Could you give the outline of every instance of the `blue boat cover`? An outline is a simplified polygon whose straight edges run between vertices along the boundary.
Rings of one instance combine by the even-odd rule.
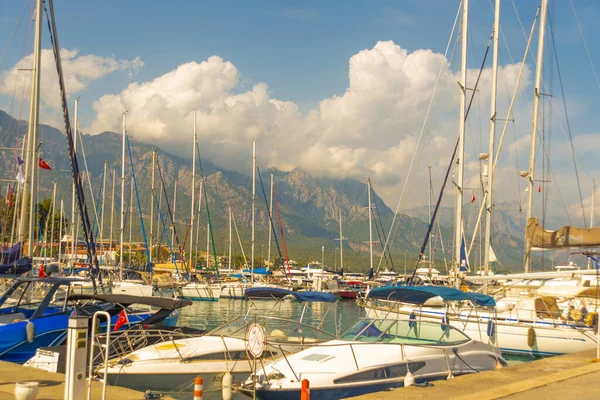
[[[270,299],[274,298],[279,299],[289,295],[295,297],[298,301],[321,302],[334,302],[336,298],[335,294],[312,291],[305,291],[299,292],[277,287],[253,287],[245,289],[245,294],[246,298],[257,298]]]
[[[414,304],[422,304],[429,299],[438,296],[447,301],[453,301],[468,300],[479,306],[492,307],[496,305],[495,300],[491,297],[483,294],[471,292],[463,292],[457,289],[439,286],[384,286],[386,287],[374,288],[368,294],[368,298],[377,299],[394,300]]]
[[[261,275],[270,275],[270,271],[266,268],[255,268],[254,270],[254,274]],[[249,269],[245,269],[241,271],[244,274],[251,274],[253,270]]]

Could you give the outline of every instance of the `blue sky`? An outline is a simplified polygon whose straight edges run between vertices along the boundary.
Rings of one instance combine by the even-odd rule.
[[[82,127],[112,129],[119,114],[114,111],[110,121],[101,119],[92,104],[107,95],[120,96],[121,103],[126,103],[125,88],[134,82],[142,85],[192,62],[201,63],[216,55],[235,66],[238,74],[224,90],[230,101],[239,101],[238,95],[251,93],[257,84],[264,83],[269,99],[294,103],[300,113],[281,122],[278,118],[269,119],[269,111],[258,109],[267,121],[259,120],[251,131],[241,127],[237,138],[227,138],[226,143],[243,143],[252,135],[258,136],[266,129],[291,131],[299,123],[309,126],[303,132],[310,132],[308,141],[328,135],[327,147],[332,160],[353,161],[312,170],[318,173],[359,178],[361,164],[380,186],[388,203],[396,203],[403,171],[409,166],[405,154],[400,154],[407,145],[404,135],[417,135],[420,125],[415,121],[405,126],[402,117],[378,130],[374,128],[365,134],[391,138],[385,146],[397,146],[399,153],[385,153],[381,148],[370,158],[364,154],[371,149],[357,138],[354,148],[344,137],[346,125],[333,126],[331,121],[317,129],[309,114],[313,111],[326,115],[320,104],[323,100],[343,97],[349,89],[349,60],[363,50],[372,50],[379,41],[391,41],[410,54],[421,48],[443,54],[459,3],[453,0],[359,1],[270,1],[252,2],[234,1],[212,2],[188,1],[169,2],[125,1],[105,1],[97,2],[62,0],[55,4],[61,48],[79,50],[79,56],[89,54],[129,62],[138,56],[145,65],[132,77],[122,68],[88,80],[77,93],[81,100]],[[588,144],[596,132],[597,118],[593,105],[600,101],[600,90],[597,86],[575,22],[569,0],[552,0],[549,13],[554,31],[573,135],[585,137]],[[31,11],[31,1],[2,1],[0,5],[0,71],[8,71],[23,57],[29,20],[20,16]],[[489,0],[471,0],[469,66],[478,70],[491,29],[493,14]],[[600,63],[600,32],[596,25],[600,17],[600,7],[596,2],[573,0],[594,63]],[[502,41],[507,43],[516,63],[521,61],[525,41],[511,2],[503,1]],[[299,165],[304,166],[326,153],[319,152],[278,164],[287,154],[284,146],[264,145],[269,153],[264,160],[271,165],[283,168]],[[515,0],[525,31],[529,32],[537,2],[533,0]],[[432,134],[446,140],[431,157],[438,160],[454,133],[452,123],[440,122]],[[162,146],[169,146],[159,134],[151,135],[133,125],[130,131],[139,139]],[[547,60],[545,77],[557,95],[559,87],[557,70]],[[595,154],[582,154],[581,159],[593,176]],[[405,158],[401,164],[380,165],[381,157]],[[529,122],[524,111],[518,135],[526,135]],[[5,91],[0,97],[0,107],[6,109],[12,97]],[[208,131],[204,134],[210,149],[217,149],[217,142]],[[502,44],[501,65],[511,64],[507,49]],[[567,171],[570,158],[558,159],[556,166],[563,162]],[[523,92],[531,95],[531,75]],[[487,124],[483,107],[478,125]],[[373,126],[372,120],[365,118],[364,128]],[[478,138],[473,140],[485,148],[485,139]],[[419,109],[424,113],[427,102],[420,101]],[[457,69],[456,55],[451,60],[453,70]],[[246,116],[243,123],[252,125],[251,116]],[[482,149],[471,145],[472,155]],[[534,69],[532,59],[528,59],[530,73]],[[374,98],[382,102],[387,94]],[[175,145],[168,150],[179,152]],[[49,41],[45,32],[45,49]],[[185,129],[174,125],[171,130]],[[482,128],[481,138],[488,134]],[[402,108],[392,108],[401,114]],[[555,105],[562,110],[562,102]]]

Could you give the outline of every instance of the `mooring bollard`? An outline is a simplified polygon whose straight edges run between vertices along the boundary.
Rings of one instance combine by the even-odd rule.
[[[310,400],[310,389],[309,380],[307,379],[303,379],[302,382],[302,386],[301,391],[300,400]]]
[[[73,316],[68,319],[67,355],[66,364],[65,385],[64,400],[84,399],[86,394],[85,386],[86,378],[86,363],[88,332],[88,317],[80,316]]]
[[[203,377],[199,376],[195,378],[194,387],[194,395],[193,400],[203,400]]]

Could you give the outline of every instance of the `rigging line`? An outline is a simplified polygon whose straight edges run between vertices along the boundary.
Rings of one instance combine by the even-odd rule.
[[[240,236],[236,221],[234,216],[233,209],[232,207],[231,211],[232,215],[232,221],[234,225],[236,233],[242,254],[243,259],[244,261],[244,265],[248,265],[246,254],[245,254],[242,241],[241,240],[241,236]]]
[[[50,12],[44,7],[46,14],[50,36],[58,77],[62,109],[69,152],[69,157],[76,188],[78,206],[80,211],[80,215],[87,244],[86,249],[88,260],[91,265],[89,271],[94,289],[96,289],[96,277],[102,285],[102,278],[100,271],[93,234],[85,200],[75,148],[68,109],[67,97],[62,68],[55,18],[54,13],[53,0],[48,0]]]
[[[578,29],[578,31],[581,37],[592,71],[597,85],[600,90],[600,81],[597,74],[595,67],[592,60],[591,54],[590,52],[586,41],[576,12],[572,1],[573,0],[569,0]]]
[[[192,218],[190,216],[188,225],[186,229],[185,234],[183,241],[183,247],[185,250],[186,244],[187,246],[187,241],[189,234],[192,222]],[[196,207],[198,199],[198,198],[202,189],[203,188],[199,186],[198,191],[194,197],[192,199],[192,209],[196,211]],[[161,233],[161,237],[162,239],[162,235]]]
[[[561,92],[562,97],[568,136],[569,140],[570,149],[572,154],[572,159],[575,171],[576,178],[582,214],[583,219],[584,223],[584,227],[587,228],[587,224],[584,207],[579,175],[573,142],[572,134],[568,115],[567,106],[565,99],[565,95],[560,68],[554,35],[553,25],[549,19],[550,30],[554,52],[554,56],[556,64],[557,73],[559,80],[559,84]]]
[[[383,238],[383,241],[380,236],[380,241],[383,242],[387,242],[386,231],[383,225],[382,219],[377,203],[377,198],[375,194],[374,190],[371,184],[371,189],[374,201],[375,207],[375,211],[377,215]],[[387,251],[389,260],[389,263],[392,269],[394,269],[394,265],[390,249],[391,248],[387,247]],[[385,252],[385,247],[383,250],[384,254]],[[378,231],[378,235],[379,237],[379,233]]]
[[[160,163],[159,157],[156,157],[156,165],[159,173],[159,177],[161,181],[161,184],[167,206],[168,215],[170,219],[172,225],[171,226],[177,247],[178,248],[183,259],[185,259],[185,253],[182,248],[179,240],[179,236],[176,227],[175,221],[174,221],[172,209],[169,201],[169,197],[166,191],[166,187],[162,173],[162,169]]]
[[[204,178],[203,169],[201,159],[199,146],[198,142],[195,143],[201,179],[204,183],[202,186],[203,191],[209,231],[207,235],[210,233],[210,239],[212,247],[214,258],[214,266],[218,279],[219,277],[219,273],[215,242],[213,232],[213,226],[211,222],[207,192],[206,187],[206,181]],[[208,253],[207,255],[207,267],[208,265]],[[254,261],[252,260],[252,266]]]
[[[162,224],[163,228],[162,230],[166,237],[167,243],[171,253],[171,260],[175,267],[177,274],[179,274],[179,271],[174,251],[173,250],[172,244],[166,230],[166,224],[159,206],[157,197],[155,192],[153,192],[153,197],[159,216],[160,221]],[[157,251],[157,260],[159,254],[158,249],[161,249],[158,246]]]
[[[274,184],[273,186],[273,192],[275,203],[277,213],[279,222],[282,239],[285,257],[286,259],[286,268],[284,268],[284,273],[287,272],[288,278],[291,284],[292,281],[291,278],[289,259],[284,235],[284,231],[281,216],[278,200],[277,201],[276,188]]]
[[[425,129],[429,120],[429,116],[436,96],[435,97],[444,68],[446,65],[446,59],[458,21],[462,5],[460,5],[457,10],[454,22],[449,39],[448,40],[444,55],[444,59],[440,66],[432,94],[428,106],[427,110],[420,132],[416,147],[418,148],[425,133]],[[390,228],[390,233],[387,238],[384,249],[388,248],[390,240],[393,236],[393,231],[400,209],[409,178],[411,175],[418,152],[416,150],[413,155],[401,193],[399,200],[396,207]],[[381,256],[377,268],[377,273],[379,270],[383,260]]]
[[[458,138],[447,170],[445,176],[443,184],[441,187],[440,192],[430,223],[429,223],[426,235],[421,247],[413,272],[411,276],[409,285],[411,285],[416,274],[416,272],[424,254],[425,249],[429,240],[433,226],[433,220],[434,222],[443,197],[444,189],[447,183],[450,172],[454,163],[460,140],[460,138]],[[490,39],[487,46],[480,68],[471,96],[468,106],[465,113],[464,119],[467,120],[469,114],[472,106],[474,97],[478,87],[480,80],[491,45],[491,39]]]
[[[269,204],[267,200],[266,194],[263,183],[262,176],[259,168],[257,164],[256,166],[257,170],[261,186],[261,187],[267,210],[267,214],[269,218],[270,225],[276,245],[278,253],[280,258],[282,258],[282,255],[277,236],[276,232],[271,213],[269,208]]]
[[[138,208],[142,232],[145,246],[146,250],[147,262],[148,271],[152,278],[152,267],[150,255],[145,228],[144,224],[142,211],[137,185],[137,181],[135,173],[130,145],[129,137],[126,137],[127,146],[129,155],[133,181],[135,192],[136,199],[138,204]]]

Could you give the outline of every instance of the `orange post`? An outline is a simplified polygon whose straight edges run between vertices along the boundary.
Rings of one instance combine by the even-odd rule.
[[[310,389],[309,380],[307,379],[303,379],[302,382],[301,392],[300,396],[300,400],[310,400]]]
[[[203,377],[199,376],[195,378],[194,385],[194,389],[193,400],[203,400]]]

